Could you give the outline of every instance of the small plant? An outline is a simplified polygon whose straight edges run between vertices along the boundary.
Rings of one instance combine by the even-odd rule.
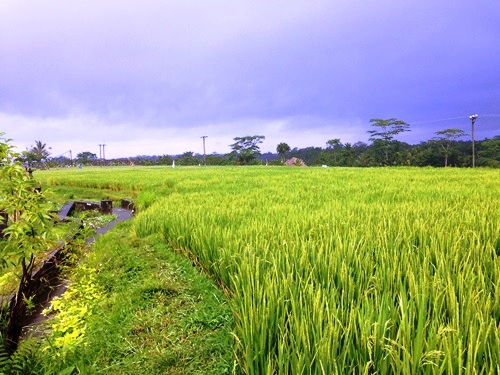
[[[53,228],[53,218],[49,213],[51,205],[47,200],[43,191],[38,188],[38,183],[30,177],[21,163],[16,161],[18,154],[14,152],[9,140],[2,138],[4,133],[0,133],[0,178],[2,182],[0,186],[0,205],[8,217],[7,228],[3,231],[5,238],[0,260],[2,265],[15,264],[20,270],[20,280],[15,294],[10,304],[9,315],[5,334],[6,346],[8,353],[13,353],[17,347],[24,317],[29,306],[30,297],[34,294],[32,275],[36,265],[37,257],[55,245],[55,240]]]
[[[78,267],[78,283],[71,285],[62,297],[54,298],[50,307],[44,310],[43,314],[56,314],[50,325],[51,329],[51,339],[46,344],[45,352],[49,347],[52,354],[58,357],[64,357],[77,348],[83,343],[86,330],[86,319],[92,314],[94,306],[96,306],[102,298],[102,293],[95,283],[95,273],[90,269],[86,267]]]
[[[156,201],[158,196],[156,192],[149,190],[144,190],[139,193],[135,202],[136,206],[139,211],[142,211],[148,208]]]

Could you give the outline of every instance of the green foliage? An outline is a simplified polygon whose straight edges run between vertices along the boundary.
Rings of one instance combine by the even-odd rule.
[[[102,293],[96,285],[94,270],[84,266],[76,268],[75,282],[68,287],[62,297],[53,299],[50,308],[44,310],[44,314],[56,313],[50,325],[51,333],[50,337],[43,350],[51,355],[53,360],[60,359],[64,360],[67,355],[83,345],[87,327],[87,320],[92,314],[94,309],[103,297]]]
[[[33,291],[31,276],[36,264],[36,258],[54,246],[56,238],[53,237],[53,221],[49,211],[52,205],[47,202],[44,194],[35,181],[28,176],[23,165],[15,161],[18,156],[12,149],[7,139],[1,138],[4,135],[0,133],[1,155],[3,163],[0,167],[0,206],[8,216],[7,228],[3,231],[5,238],[2,244],[0,259],[1,265],[5,267],[11,263],[20,268],[20,279],[16,294],[11,303],[5,337],[10,352],[14,351],[21,331],[21,325]]]
[[[478,148],[478,165],[483,166],[496,168],[500,168],[500,135],[491,139],[487,139],[479,143]]]
[[[81,152],[76,155],[76,162],[83,165],[90,165],[96,161],[97,161],[97,157],[96,154],[88,151],[84,151],[86,152]]]
[[[230,146],[236,159],[238,164],[251,164],[257,157],[260,153],[260,149],[258,145],[262,143],[266,136],[258,135],[253,136],[235,137],[234,139],[235,143]]]
[[[380,145],[383,150],[384,154],[384,165],[390,165],[389,155],[392,143],[394,142],[395,136],[401,133],[410,131],[410,125],[403,121],[393,118],[388,119],[370,119],[371,124],[375,129],[368,131],[371,135],[369,139],[374,142],[374,145]]]
[[[68,291],[52,305],[57,312],[49,323],[51,329],[46,339],[40,343],[36,356],[37,362],[36,368],[39,373],[58,373],[73,366],[76,373],[151,374],[163,373],[176,374],[227,374],[232,367],[230,326],[232,322],[229,306],[223,295],[187,260],[175,254],[158,235],[139,240],[131,234],[131,223],[122,223],[117,228],[98,239],[93,250],[71,276]]]
[[[327,141],[326,143],[328,148],[329,148],[332,150],[334,159],[334,165],[337,165],[337,155],[338,151],[342,149],[343,146],[339,139],[338,138],[336,139],[332,139]]]
[[[22,154],[17,156],[19,160],[25,162],[30,166],[45,167],[51,153],[47,149],[47,145],[41,141],[35,141],[35,145],[28,150],[21,153]]]
[[[437,135],[434,139],[440,146],[443,154],[445,158],[444,162],[444,166],[447,167],[448,165],[448,157],[450,153],[450,147],[454,142],[456,140],[466,135],[465,132],[460,129],[454,128],[442,130],[435,133]]]
[[[135,201],[136,208],[140,211],[142,211],[146,209],[152,205],[158,198],[158,194],[155,191],[145,190],[139,193]]]
[[[199,158],[195,157],[193,152],[185,152],[184,154],[179,157],[175,159],[175,161],[178,166],[198,165],[202,162]]]
[[[4,265],[9,261],[19,264],[32,255],[47,250],[53,243],[50,239],[50,230],[52,226],[52,217],[48,214],[51,206],[46,200],[44,194],[38,187],[38,183],[28,176],[23,165],[14,161],[17,156],[8,145],[3,144],[2,150],[8,150],[3,156],[4,164],[0,166],[0,179],[2,183],[0,187],[0,207],[9,215],[8,228],[4,230],[6,237],[3,247],[1,259]]]
[[[37,342],[28,342],[23,345],[23,349],[17,351],[11,355],[9,355],[4,346],[0,346],[0,374],[19,375],[34,374],[38,373],[37,369],[38,363],[37,364],[36,354],[38,350]]]
[[[290,146],[286,143],[282,142],[277,145],[277,149],[276,150],[280,156],[282,164],[283,163],[284,163],[286,155],[286,153],[290,151]]]

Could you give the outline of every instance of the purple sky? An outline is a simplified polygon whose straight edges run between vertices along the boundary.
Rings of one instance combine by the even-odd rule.
[[[371,118],[398,118],[410,123],[412,131],[398,139],[412,143],[428,140],[439,130],[458,127],[470,134],[469,115],[477,113],[476,140],[500,134],[500,2],[489,0],[379,0],[375,1],[295,0],[214,0],[70,1],[1,0],[0,5],[0,129],[21,151],[39,139],[52,148],[53,157],[66,152],[92,151],[99,156],[99,144],[106,143],[106,157],[203,152],[202,136],[207,135],[206,152],[228,152],[235,136],[265,135],[262,151],[275,151],[277,143],[286,142],[292,147],[325,146],[327,140],[337,138],[344,142],[367,141]]]

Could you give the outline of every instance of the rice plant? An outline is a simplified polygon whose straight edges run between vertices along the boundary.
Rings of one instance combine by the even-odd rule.
[[[343,169],[255,168],[148,169],[148,173],[109,172],[112,176],[99,176],[105,186],[111,178],[119,185],[157,192],[158,198],[135,219],[134,231],[141,237],[160,232],[166,241],[192,259],[226,290],[230,297],[234,318],[235,355],[240,371],[249,374],[409,373],[413,374],[476,373],[494,374],[500,372],[500,183],[500,173],[494,170],[419,169],[407,168]]]

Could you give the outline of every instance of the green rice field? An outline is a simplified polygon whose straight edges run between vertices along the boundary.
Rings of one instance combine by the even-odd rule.
[[[193,260],[225,291],[233,312],[234,355],[238,371],[247,374],[382,374],[391,373],[422,374],[500,374],[500,171],[491,169],[343,168],[259,167],[189,167],[172,169],[167,167],[92,168],[37,171],[35,176],[59,194],[77,189],[93,189],[106,197],[132,197],[139,209],[132,228],[137,238],[160,234],[166,243]]]

